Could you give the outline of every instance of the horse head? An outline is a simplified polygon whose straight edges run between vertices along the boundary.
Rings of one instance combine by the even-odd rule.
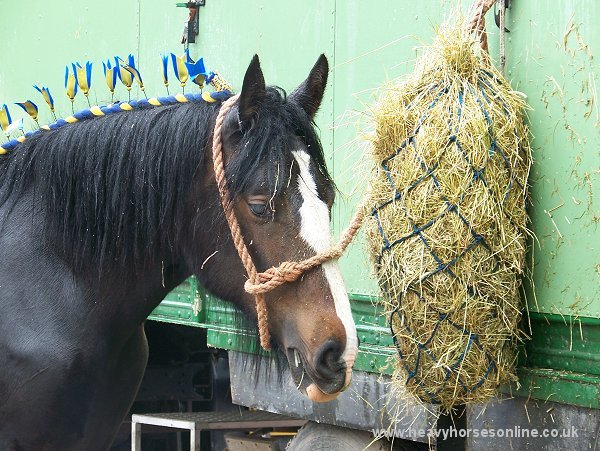
[[[322,100],[328,77],[328,61],[322,54],[307,78],[288,97],[280,88],[266,87],[258,56],[253,58],[246,72],[238,101],[225,118],[221,132],[226,176],[233,206],[246,246],[259,272],[288,261],[299,261],[331,247],[330,216],[335,194],[335,187],[327,171],[321,144],[316,133],[313,120]],[[284,284],[265,294],[269,331],[274,345],[286,355],[295,384],[306,392],[309,398],[316,401],[330,400],[349,385],[357,348],[357,337],[348,297],[337,261],[329,261],[303,274],[298,280]],[[212,219],[213,246],[203,252],[218,251],[206,264],[196,270],[197,276],[210,291],[236,304],[250,315],[256,317],[255,300],[243,288],[246,276],[223,219]],[[215,194],[214,174],[210,165],[205,165],[204,186]]]

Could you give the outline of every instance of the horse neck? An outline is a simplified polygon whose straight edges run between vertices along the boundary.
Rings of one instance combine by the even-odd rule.
[[[110,310],[119,312],[124,324],[140,325],[159,304],[171,290],[184,281],[189,274],[182,266],[165,260],[154,263],[143,268],[131,277],[124,277],[113,272],[107,273],[98,280],[99,296],[113,305]]]

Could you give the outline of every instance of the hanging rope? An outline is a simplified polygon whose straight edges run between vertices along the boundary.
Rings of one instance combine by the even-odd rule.
[[[219,192],[221,202],[231,233],[234,244],[247,273],[248,277],[244,287],[247,292],[255,296],[258,327],[261,346],[266,350],[270,350],[270,336],[268,328],[268,311],[265,300],[264,294],[286,283],[295,281],[304,273],[330,260],[334,260],[339,258],[355,236],[363,222],[365,209],[363,204],[358,210],[349,226],[343,233],[339,242],[328,250],[302,261],[296,262],[283,262],[279,266],[270,268],[259,274],[245,244],[241,230],[233,209],[232,199],[227,187],[223,158],[221,133],[224,120],[228,112],[238,100],[239,94],[230,98],[222,104],[216,120],[213,136],[213,161],[215,177]]]
[[[499,9],[498,14],[498,24],[500,31],[499,47],[500,57],[500,71],[504,76],[505,62],[505,17],[507,0],[476,0],[472,6],[470,12],[472,19],[467,25],[467,31],[478,33],[480,40],[482,49],[487,52],[489,51],[488,46],[487,34],[485,30],[485,15],[496,3]]]
[[[468,31],[477,33],[480,35],[481,45],[484,50],[488,52],[487,35],[485,32],[485,15],[497,0],[476,0],[471,9],[472,18],[468,25]]]
[[[476,0],[471,9],[472,20],[468,23],[467,28],[469,32],[475,32],[480,35],[481,46],[487,53],[488,49],[487,35],[485,31],[485,15],[497,0]]]

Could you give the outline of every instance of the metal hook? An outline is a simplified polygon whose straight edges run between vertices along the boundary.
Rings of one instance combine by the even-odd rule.
[[[199,26],[198,11],[200,6],[205,6],[206,2],[205,0],[190,0],[186,3],[177,3],[176,6],[179,7],[184,7],[188,8],[189,12],[188,20],[186,22],[184,26],[184,31],[180,42],[188,48],[190,43],[196,43],[196,37],[199,33]]]
[[[498,9],[498,5],[499,1],[498,1],[494,3],[494,17],[495,23],[498,28],[500,28],[500,13]],[[511,1],[509,0],[504,0],[504,10],[509,9]],[[510,30],[506,28],[506,25],[504,28],[505,33],[506,32],[510,32]]]

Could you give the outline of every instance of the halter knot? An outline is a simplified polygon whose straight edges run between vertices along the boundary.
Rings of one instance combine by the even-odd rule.
[[[269,292],[286,283],[293,282],[297,280],[306,271],[312,268],[302,264],[303,262],[295,262],[285,261],[276,267],[272,267],[261,273],[257,274],[258,278],[258,282],[254,283],[250,280],[246,280],[244,287],[245,291],[253,295],[261,294]],[[317,265],[312,265],[313,267]]]

